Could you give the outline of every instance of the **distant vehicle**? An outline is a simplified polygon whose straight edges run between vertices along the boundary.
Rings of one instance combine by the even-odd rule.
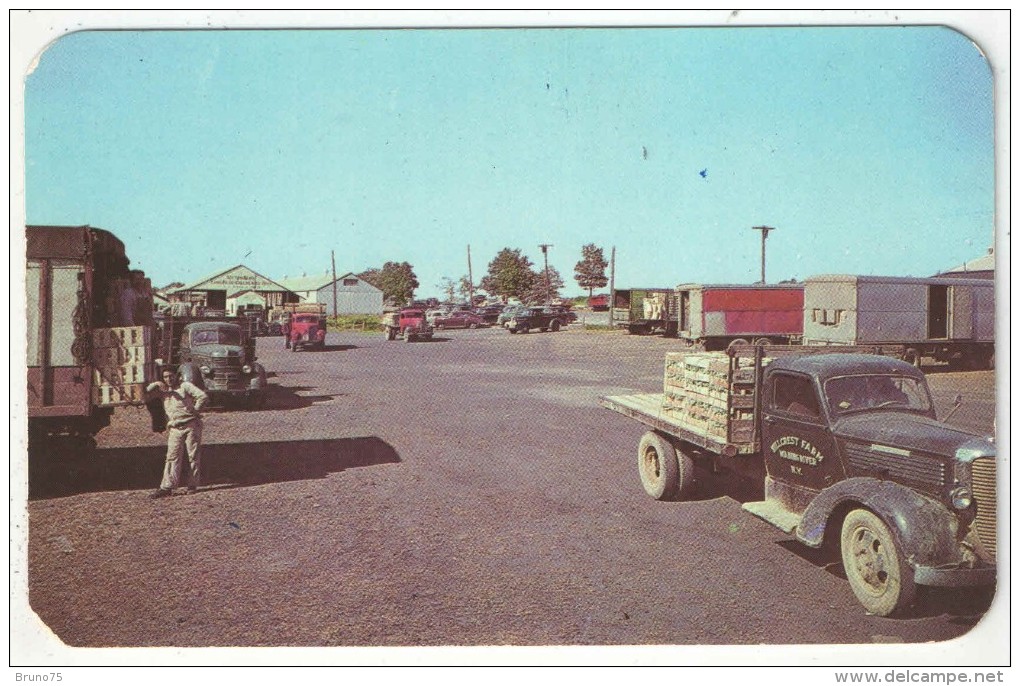
[[[485,320],[480,316],[472,312],[462,310],[458,310],[446,315],[434,317],[433,325],[436,329],[453,328],[468,328],[472,329],[487,325]]]
[[[487,324],[496,324],[500,315],[503,311],[504,307],[500,305],[490,305],[475,309],[474,313],[481,317]]]
[[[561,314],[550,308],[538,307],[529,307],[515,313],[507,323],[507,328],[512,334],[519,333],[527,333],[532,329],[538,329],[543,332],[548,331],[558,331],[564,324]]]
[[[587,300],[587,306],[593,311],[599,312],[602,311],[608,311],[610,308],[609,296],[605,294],[592,295]]]
[[[407,342],[418,340],[431,340],[433,336],[433,327],[428,321],[424,310],[417,308],[405,308],[397,312],[384,313],[382,321],[385,330],[386,340],[391,341],[401,336]]]
[[[327,324],[325,316],[325,303],[299,303],[284,305],[284,309],[291,314],[289,336],[291,340],[291,350],[295,352],[303,348],[312,348],[321,350],[325,348],[325,338],[327,330]]]
[[[611,320],[614,327],[627,329],[628,333],[633,334],[646,335],[660,330],[665,336],[675,336],[677,332],[678,318],[676,303],[676,296],[673,289],[663,288],[638,288],[634,289],[615,289],[613,297]]]
[[[499,326],[506,327],[508,323],[513,317],[515,314],[526,309],[526,306],[518,304],[516,305],[509,305],[505,306],[500,314],[497,318],[497,325]]]

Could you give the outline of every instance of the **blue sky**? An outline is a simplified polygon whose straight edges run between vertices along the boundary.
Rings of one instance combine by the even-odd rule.
[[[566,294],[582,293],[571,276],[585,243],[616,249],[616,287],[755,281],[760,272],[760,224],[778,227],[768,238],[768,281],[830,273],[927,276],[983,254],[993,241],[994,183],[992,75],[988,63],[970,39],[946,27],[893,27],[267,31],[92,31],[66,35],[46,50],[25,82],[26,217],[33,224],[89,224],[111,230],[124,241],[134,266],[145,270],[156,286],[199,278],[242,263],[271,279],[328,270],[335,249],[338,272],[359,271],[390,260],[411,262],[421,282],[420,296],[438,295],[441,278],[465,275],[469,243],[476,282],[500,248],[517,248],[541,265],[540,243],[550,243],[549,260],[567,280]]]

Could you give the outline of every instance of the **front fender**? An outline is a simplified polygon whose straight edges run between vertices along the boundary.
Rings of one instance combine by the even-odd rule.
[[[961,554],[957,539],[959,523],[957,516],[942,504],[898,483],[866,477],[856,477],[839,482],[818,494],[804,513],[796,531],[797,538],[806,545],[816,548],[821,546],[825,538],[826,528],[835,512],[861,507],[871,510],[888,525],[912,567],[941,565],[961,562]]]
[[[193,384],[202,390],[206,390],[204,379],[198,365],[191,363],[185,363],[180,366],[179,370],[182,380]]]
[[[266,388],[267,384],[267,376],[265,368],[261,364],[256,363],[252,364],[253,375],[249,382],[249,390],[262,390]]]

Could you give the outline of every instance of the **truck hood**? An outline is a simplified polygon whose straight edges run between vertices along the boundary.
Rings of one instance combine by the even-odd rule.
[[[931,418],[907,412],[887,411],[863,412],[837,420],[833,425],[833,432],[838,439],[859,443],[883,445],[892,448],[955,457],[959,449],[964,448],[992,455],[996,454],[994,445],[988,440],[962,430],[950,427]]]

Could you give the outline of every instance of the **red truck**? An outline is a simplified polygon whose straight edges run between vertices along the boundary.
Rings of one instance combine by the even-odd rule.
[[[800,342],[803,330],[804,284],[750,285],[719,285],[687,284],[676,287],[676,298],[678,313],[677,336],[685,343],[708,350],[722,350],[732,343],[742,344],[754,342],[765,344],[783,344]]]
[[[325,316],[325,303],[289,303],[282,306],[288,317],[288,323],[285,328],[285,334],[289,339],[291,350],[295,352],[301,349],[306,348],[322,350],[325,346],[325,338],[327,330],[327,324]]]
[[[403,308],[397,312],[385,312],[382,319],[387,342],[401,337],[407,342],[418,340],[431,340],[433,333],[433,328],[427,321],[425,310],[418,308]]]

